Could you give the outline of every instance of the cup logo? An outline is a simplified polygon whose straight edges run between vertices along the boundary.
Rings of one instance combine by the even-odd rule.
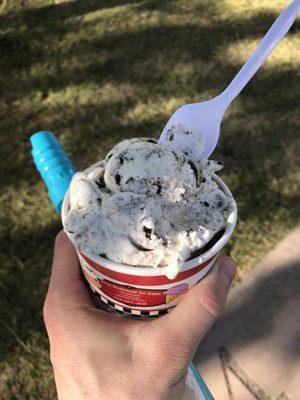
[[[180,296],[188,291],[188,289],[198,282],[210,269],[213,265],[217,257],[215,256],[205,262],[179,274],[173,281],[166,278],[159,275],[151,277],[151,285],[147,284],[148,276],[144,277],[146,283],[140,282],[135,285],[135,280],[138,276],[125,274],[120,273],[117,277],[115,272],[109,271],[106,267],[102,266],[84,255],[79,253],[79,258],[84,276],[96,296],[110,306],[115,308],[120,311],[124,309],[130,312],[140,311],[141,315],[145,315],[149,311],[160,311],[166,311],[174,307],[178,301]],[[139,279],[144,279],[140,275]]]

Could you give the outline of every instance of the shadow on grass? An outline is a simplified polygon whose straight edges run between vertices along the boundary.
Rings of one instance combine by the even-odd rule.
[[[5,339],[5,346],[0,346],[0,361],[9,360],[10,353],[14,351],[15,346],[19,345],[14,336],[5,326],[5,324],[25,342],[32,337],[34,331],[44,332],[45,328],[43,323],[42,310],[51,271],[51,262],[53,250],[53,245],[56,234],[60,229],[60,223],[55,223],[42,230],[31,230],[30,233],[21,231],[16,231],[13,239],[9,237],[2,238],[1,243],[4,255],[1,258],[1,263],[2,269],[0,287],[1,296],[0,309],[1,322],[0,325],[0,333],[1,341]]]
[[[29,25],[34,22],[34,26],[45,26],[46,18],[57,16],[62,16],[65,18],[81,16],[88,13],[103,9],[110,9],[119,6],[131,4],[137,4],[139,0],[86,0],[83,2],[73,1],[47,5],[37,8],[24,7],[16,11],[14,10],[0,16],[0,24],[4,27],[10,26],[17,21],[27,21]]]
[[[32,25],[26,16],[19,30],[10,31],[0,36],[0,43],[2,54],[0,65],[10,75],[19,71],[28,72],[36,64],[47,61],[49,67],[31,77],[23,73],[18,79],[21,87],[18,93],[12,93],[4,80],[3,95],[9,100],[26,97],[38,90],[43,91],[46,95],[49,89],[60,90],[74,84],[85,84],[91,82],[102,84],[108,81],[118,83],[125,82],[134,83],[142,87],[159,82],[165,84],[168,77],[167,73],[178,63],[200,63],[201,69],[212,62],[218,62],[217,66],[223,73],[212,70],[204,84],[201,70],[195,73],[195,80],[200,77],[202,84],[199,89],[197,83],[195,89],[219,90],[227,84],[223,77],[232,76],[239,66],[231,66],[230,75],[226,61],[221,63],[214,58],[219,51],[237,41],[251,38],[255,39],[262,36],[275,18],[274,14],[261,13],[249,18],[205,24],[178,25],[162,24],[155,26],[141,26],[118,33],[108,32],[97,37],[96,32],[91,37],[85,34],[86,30],[97,27],[104,20],[88,21],[68,21],[66,15],[51,6],[57,15],[47,15],[48,11],[42,8],[35,11],[46,13],[37,20],[33,17]],[[67,35],[76,33],[79,29],[79,39],[69,45],[63,45]],[[297,33],[300,23],[296,23],[293,32]],[[67,65],[62,65],[64,60],[68,60]],[[134,13],[138,15],[139,8]],[[11,25],[17,25],[15,20]],[[4,23],[2,29],[6,29]]]
[[[126,137],[150,136],[149,132],[158,134],[163,119],[154,119],[144,122],[138,121],[135,123],[119,124],[119,121],[131,106],[130,101],[125,102],[116,102],[113,104],[100,106],[92,104],[63,108],[59,106],[48,107],[42,111],[51,117],[51,130],[58,133],[57,136],[60,137],[59,132],[63,132],[71,127],[74,127],[67,136],[66,145],[65,147],[68,154],[78,168],[84,168],[88,165],[94,163],[96,159],[103,157],[110,150],[110,146]],[[22,136],[22,141],[17,144],[17,139],[4,144],[4,147],[0,151],[5,157],[5,171],[2,170],[0,188],[4,193],[12,183],[17,187],[25,181],[33,183],[40,179],[38,173],[35,169],[31,155],[31,148],[27,137]],[[34,120],[34,129],[30,129],[31,132],[45,129],[44,114],[36,113],[34,109],[29,119]],[[15,109],[16,119],[25,120],[21,110]],[[22,152],[23,157],[16,157],[15,150],[18,145],[18,150]],[[100,119],[93,120],[96,114],[102,116]],[[106,118],[105,124],[101,119]],[[115,115],[119,116],[115,122]],[[111,121],[110,125],[106,122]],[[2,126],[5,128],[5,122]]]

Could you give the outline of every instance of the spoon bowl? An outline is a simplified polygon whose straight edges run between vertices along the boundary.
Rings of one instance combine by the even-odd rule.
[[[203,146],[193,147],[193,143],[191,142],[189,147],[189,142],[190,137],[188,135],[185,137],[186,145],[191,151],[191,157],[195,162],[203,158],[208,158],[213,151],[217,144],[220,130],[221,123],[226,107],[222,107],[221,100],[219,96],[211,100],[200,103],[192,103],[181,106],[171,117],[164,128],[159,140],[161,144],[166,143],[167,132],[174,126],[181,125],[187,130],[194,132],[199,136],[199,141],[201,140],[201,136],[205,138],[202,140]]]

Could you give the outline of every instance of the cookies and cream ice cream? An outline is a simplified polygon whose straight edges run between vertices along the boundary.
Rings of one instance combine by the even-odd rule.
[[[225,227],[227,218],[232,208],[233,199],[225,195],[214,181],[213,174],[224,166],[221,162],[205,160],[195,163],[180,150],[156,143],[153,139],[137,138],[123,141],[114,147],[107,155],[105,159],[85,170],[74,175],[70,187],[70,208],[64,220],[64,227],[73,242],[82,253],[96,254],[116,262],[133,266],[158,268],[167,265],[169,279],[175,277],[185,260],[189,259],[194,252],[200,249]]]
[[[192,160],[195,162],[200,162],[200,156],[203,152],[205,148],[205,138],[196,128],[190,129],[186,127],[181,124],[176,124],[168,128],[160,138],[159,143],[165,144],[169,147],[171,147],[181,151]]]

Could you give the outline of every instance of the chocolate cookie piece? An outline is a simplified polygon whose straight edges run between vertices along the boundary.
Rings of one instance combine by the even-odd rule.
[[[95,181],[95,182],[99,189],[104,189],[105,187],[105,185],[104,176],[102,176],[98,179],[100,180]]]
[[[166,139],[169,141],[173,141],[174,139],[174,133],[172,128],[171,128],[167,131],[166,135]]]
[[[188,159],[188,164],[189,164],[194,174],[197,185],[198,187],[198,179],[199,181],[198,175],[198,171],[196,166],[193,161],[189,160]]]
[[[153,230],[151,228],[147,228],[145,225],[143,228],[144,233],[145,231],[145,236],[147,239],[151,239],[151,234],[152,236]]]
[[[157,144],[157,141],[154,139],[150,139],[150,138],[145,141],[149,143],[153,143]]]
[[[115,181],[117,185],[120,185],[121,179],[121,175],[117,173],[115,176]]]
[[[159,195],[161,194],[162,190],[162,186],[159,180],[158,180],[156,184],[157,188],[156,194]]]
[[[129,235],[129,240],[132,245],[136,248],[141,251],[151,251],[154,250],[150,248],[150,249],[143,246],[135,240],[130,236]]]
[[[189,257],[186,261],[192,260],[194,258],[198,257],[203,254],[211,248],[220,240],[226,230],[222,229],[213,236],[211,240],[207,243],[200,249],[196,250],[192,252],[191,253]]]

